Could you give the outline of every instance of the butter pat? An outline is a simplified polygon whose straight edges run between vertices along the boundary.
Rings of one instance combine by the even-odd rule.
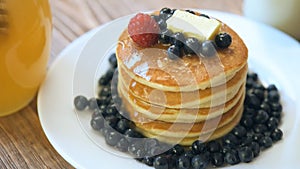
[[[166,21],[167,23],[167,28],[173,32],[181,32],[187,37],[194,37],[198,39],[200,41],[208,40],[212,40],[216,35],[219,31],[220,26],[221,28],[221,24],[218,20],[210,18],[212,19],[210,19],[205,17],[195,15],[185,11],[180,10],[176,10],[174,14]]]

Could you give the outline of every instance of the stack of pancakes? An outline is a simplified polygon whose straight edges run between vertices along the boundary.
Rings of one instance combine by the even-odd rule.
[[[131,119],[136,125],[138,130],[147,137],[156,138],[161,141],[173,144],[190,145],[196,140],[207,141],[218,138],[226,134],[233,129],[240,120],[243,110],[243,104],[245,93],[245,84],[247,72],[247,61],[248,53],[247,48],[239,36],[230,28],[223,23],[220,32],[226,32],[232,36],[232,43],[229,48],[217,50],[217,55],[213,57],[207,58],[196,56],[185,56],[176,60],[169,59],[167,55],[167,46],[159,44],[149,48],[142,48],[136,45],[131,39],[126,29],[120,36],[116,51],[118,62],[118,92],[122,99],[124,106],[129,114]]]

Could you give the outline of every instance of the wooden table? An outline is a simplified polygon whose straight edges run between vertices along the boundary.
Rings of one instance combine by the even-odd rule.
[[[51,0],[53,16],[53,39],[50,64],[65,47],[81,35],[93,28],[122,16],[140,11],[144,11],[156,9],[160,9],[165,6],[175,8],[198,8],[211,9],[229,12],[237,14],[242,14],[242,0],[172,0],[168,1],[164,0],[149,0],[145,1],[139,0]],[[41,127],[37,112],[37,103],[35,98],[27,107],[12,115],[0,118],[0,169],[9,168],[20,168],[24,169],[29,168],[74,168],[60,156],[48,141]]]

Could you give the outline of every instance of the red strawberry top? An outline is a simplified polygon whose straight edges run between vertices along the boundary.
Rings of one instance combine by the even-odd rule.
[[[128,25],[128,32],[133,41],[138,45],[142,47],[150,47],[158,43],[159,34],[160,30],[159,26],[155,20],[149,15],[147,14],[139,13],[131,19]]]

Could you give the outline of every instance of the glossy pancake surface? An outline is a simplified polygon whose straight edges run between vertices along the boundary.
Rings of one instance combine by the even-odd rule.
[[[235,76],[224,84],[217,86],[213,88],[208,88],[203,90],[199,90],[187,92],[177,92],[161,91],[142,84],[132,79],[124,72],[123,73],[123,68],[119,68],[119,84],[123,91],[123,93],[129,93],[136,98],[148,103],[165,107],[172,108],[205,108],[217,106],[225,103],[233,98],[239,90],[244,83],[247,73],[247,64],[242,69],[235,74]]]
[[[134,111],[138,112],[150,119],[155,119],[168,122],[184,122],[193,121],[197,122],[205,120],[216,117],[226,112],[237,104],[238,104],[239,100],[244,97],[245,86],[244,85],[240,87],[239,92],[230,100],[224,104],[218,106],[207,108],[181,108],[179,109],[169,108],[158,106],[141,101],[139,99],[135,98],[131,95],[125,94],[119,87],[119,92],[121,96],[124,100],[123,104],[129,112]]]
[[[163,121],[147,119],[146,117],[141,114],[135,112],[130,114],[131,119],[133,120],[138,128],[142,129],[154,134],[160,133],[164,133],[164,136],[169,136],[174,137],[174,135],[182,135],[188,133],[187,136],[192,137],[193,137],[210,132],[215,129],[223,126],[229,123],[235,118],[242,108],[244,99],[240,98],[239,102],[235,106],[225,113],[218,116],[214,118],[209,118],[206,120],[199,122],[192,121],[180,122],[176,121],[172,123],[170,122],[163,122]]]
[[[147,137],[152,138],[156,138],[161,141],[171,144],[180,144],[186,146],[190,146],[194,141],[199,140],[206,142],[212,140],[217,139],[225,135],[233,129],[239,122],[242,116],[243,110],[242,108],[240,111],[239,109],[238,115],[230,122],[222,127],[218,128],[214,131],[213,132],[204,134],[200,134],[199,136],[193,137],[188,137],[188,135],[179,135],[178,133],[174,133],[174,137],[165,136],[164,133],[160,133],[154,134],[145,130],[138,128],[138,129],[141,133]]]
[[[216,86],[225,83],[227,77],[231,76],[241,69],[247,62],[248,52],[247,48],[242,40],[233,30],[223,23],[220,32],[226,32],[230,34],[232,38],[232,43],[229,48],[217,50],[217,55],[214,57],[206,58],[195,56],[185,56],[181,59],[173,60],[169,59],[167,55],[167,47],[159,44],[149,48],[141,48],[134,43],[129,36],[126,29],[119,38],[119,42],[117,46],[116,53],[119,66],[124,67],[129,76],[142,84],[165,91],[193,91],[199,89],[204,89],[212,86]]]

